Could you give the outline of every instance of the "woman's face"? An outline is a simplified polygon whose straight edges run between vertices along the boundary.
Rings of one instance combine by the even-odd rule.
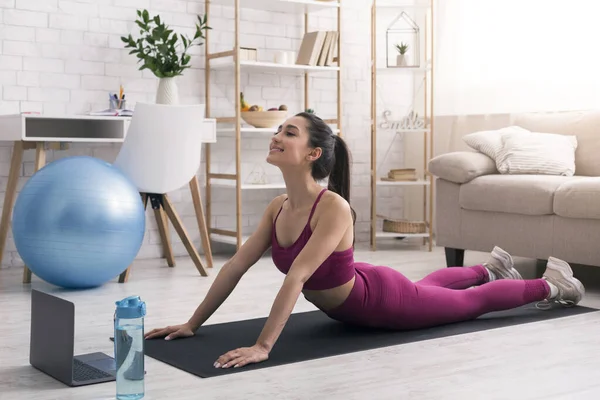
[[[285,121],[276,131],[270,142],[268,155],[266,161],[269,163],[279,167],[288,166],[296,166],[309,165],[314,159],[316,149],[309,148],[309,133],[307,127],[307,122],[303,117],[295,116]]]

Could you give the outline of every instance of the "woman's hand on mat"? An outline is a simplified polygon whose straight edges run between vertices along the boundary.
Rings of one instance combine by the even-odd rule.
[[[232,367],[236,368],[245,366],[245,365],[264,361],[268,359],[269,355],[269,351],[266,349],[257,345],[250,347],[244,347],[233,350],[219,357],[214,364],[215,368],[228,368]]]
[[[165,340],[169,340],[182,337],[189,337],[194,335],[194,332],[188,323],[179,325],[169,326],[165,328],[158,328],[154,329],[146,334],[144,339],[151,339],[159,337],[165,337]]]

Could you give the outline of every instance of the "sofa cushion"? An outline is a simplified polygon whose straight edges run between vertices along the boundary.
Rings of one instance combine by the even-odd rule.
[[[445,180],[457,183],[466,183],[479,176],[498,173],[495,163],[491,158],[481,153],[473,152],[459,151],[439,155],[431,159],[428,164],[428,171],[433,175]]]
[[[577,178],[564,176],[542,175],[495,175],[481,176],[461,186],[459,197],[460,208],[470,210],[511,213],[529,215],[549,215],[554,214],[554,193],[564,183]]]
[[[498,130],[479,131],[468,134],[463,137],[464,142],[473,149],[488,156],[493,160],[496,160],[497,155],[503,146],[502,140],[502,136],[508,133],[521,134],[521,135],[529,133],[531,132],[518,126],[509,126]]]
[[[554,197],[554,213],[560,216],[570,218],[579,218],[600,219],[600,178],[596,177],[581,177],[569,180],[561,185],[557,190]]]
[[[573,135],[565,135],[549,133],[531,132],[527,134],[509,132],[501,135],[501,141],[503,145],[498,151],[495,159],[498,171],[502,174],[525,174],[573,176],[575,172],[575,153],[577,146],[577,138]]]
[[[575,156],[576,170],[575,175],[592,176],[600,176],[600,164],[598,161],[598,155],[600,152],[600,111],[596,110],[584,110],[582,111],[548,112],[538,112],[518,114],[515,118],[513,123],[524,128],[534,132],[540,132],[553,133],[576,136],[578,144]]]

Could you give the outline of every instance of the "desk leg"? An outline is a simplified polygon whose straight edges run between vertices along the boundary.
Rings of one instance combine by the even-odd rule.
[[[46,159],[45,142],[36,142],[36,156],[34,168],[34,173],[40,170],[46,163]],[[23,283],[30,283],[32,274],[30,269],[25,265],[23,275]]]
[[[21,141],[15,141],[14,143],[9,174],[4,200],[0,225],[0,260],[2,260],[3,253],[11,220],[11,216],[14,203],[17,186],[22,166],[22,161],[24,149],[24,143]]]
[[[211,268],[213,267],[212,251],[211,249],[205,217],[201,196],[198,180],[196,176],[195,176],[190,180],[189,185],[191,192],[196,215],[197,219],[203,247],[208,267]]]

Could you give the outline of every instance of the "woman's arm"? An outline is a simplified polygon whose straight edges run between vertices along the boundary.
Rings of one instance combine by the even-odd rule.
[[[194,332],[212,315],[231,293],[247,270],[257,262],[271,245],[271,236],[274,213],[277,212],[283,200],[282,196],[279,196],[271,201],[264,213],[257,229],[241,247],[232,258],[227,261],[222,267],[210,288],[205,298],[195,311],[188,323]]]
[[[290,316],[305,283],[322,263],[334,252],[342,240],[346,232],[353,222],[349,204],[344,200],[336,196],[322,200],[323,210],[310,239],[294,261],[276,297],[269,316],[256,344],[267,351],[271,350]]]
[[[339,196],[321,199],[323,210],[310,239],[294,261],[276,297],[264,327],[254,346],[233,350],[219,357],[214,364],[218,368],[241,367],[250,363],[260,362],[267,359],[268,355],[282,331],[295,305],[305,283],[316,270],[338,246],[342,240],[347,229],[352,226],[353,221],[349,204]]]

